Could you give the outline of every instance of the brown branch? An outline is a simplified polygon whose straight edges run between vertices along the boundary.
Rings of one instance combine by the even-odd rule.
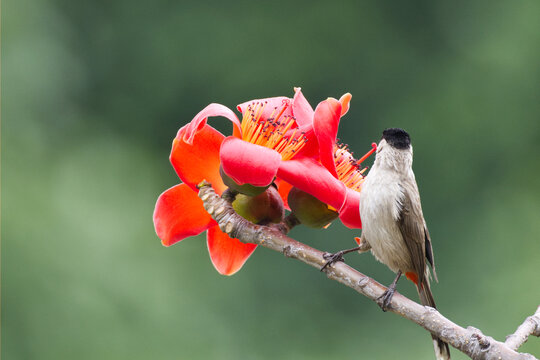
[[[523,344],[527,341],[529,336],[532,335],[540,337],[540,305],[534,314],[530,316],[519,326],[515,332],[507,337],[505,343],[510,349],[516,350]]]
[[[507,345],[481,333],[481,331],[472,327],[463,328],[444,317],[436,309],[423,306],[411,300],[396,292],[391,302],[389,310],[419,325],[464,353],[473,359],[492,360],[510,359],[531,360],[539,360],[530,354],[518,353]],[[297,259],[319,270],[327,261],[322,257],[324,253],[288,237],[284,234],[290,230],[286,224],[270,227],[252,224],[237,214],[229,203],[219,197],[208,183],[204,182],[199,185],[199,196],[203,201],[206,210],[217,221],[221,230],[245,243],[253,243],[282,253],[288,257]],[[385,291],[386,287],[342,262],[338,262],[325,270],[327,277],[343,284],[374,301]]]

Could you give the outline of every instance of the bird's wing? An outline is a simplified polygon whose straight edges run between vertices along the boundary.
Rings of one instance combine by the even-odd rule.
[[[426,257],[431,266],[432,271],[434,279],[438,282],[437,274],[436,273],[434,259],[433,252],[430,235],[424,220],[425,245]]]
[[[423,284],[426,271],[426,258],[427,252],[432,259],[431,249],[431,245],[429,245],[430,250],[426,251],[429,240],[429,236],[426,230],[421,208],[420,199],[417,188],[415,183],[404,183],[402,186],[403,195],[401,203],[401,209],[398,220],[398,226],[407,247],[410,253],[413,267],[418,276],[418,284]]]

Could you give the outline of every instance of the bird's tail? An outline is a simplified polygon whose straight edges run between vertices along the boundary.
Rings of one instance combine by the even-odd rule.
[[[417,288],[422,305],[428,306],[436,308],[435,302],[430,288],[427,275],[422,283],[418,284]],[[435,352],[437,360],[446,360],[450,359],[450,353],[448,344],[439,338],[432,334]]]

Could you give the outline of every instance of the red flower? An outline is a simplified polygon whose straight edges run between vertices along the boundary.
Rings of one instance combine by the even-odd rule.
[[[237,109],[243,114],[241,123],[232,111],[222,105],[212,104],[199,113],[185,128],[182,139],[186,142],[190,143],[200,127],[204,125],[208,116],[225,116],[234,123],[233,135],[226,138],[221,145],[220,159],[224,172],[239,185],[248,184],[263,187],[272,183],[282,162],[301,156],[318,156],[315,136],[313,132],[313,110],[301,92],[300,88],[295,88],[295,95],[293,99],[278,97],[251,101],[238,105]]]
[[[220,194],[226,189],[219,174],[219,148],[224,138],[222,134],[208,125],[204,125],[190,144],[176,138],[173,143],[170,159],[178,175],[183,182],[167,190],[158,197],[153,218],[157,235],[165,246],[169,246],[187,237],[197,235],[207,230],[207,243],[212,263],[220,274],[231,275],[240,269],[247,259],[255,249],[256,245],[252,244],[245,244],[236,239],[231,238],[220,230],[216,223],[206,211],[197,193],[196,185],[205,179],[212,183],[215,190]]]
[[[243,116],[241,122],[232,111],[221,104],[211,104],[204,109],[188,124],[181,128],[173,142],[170,160],[182,183],[167,190],[158,197],[154,213],[154,223],[157,234],[165,246],[169,246],[187,237],[197,235],[207,230],[207,243],[212,263],[221,274],[231,275],[240,269],[257,245],[242,243],[222,232],[203,207],[202,201],[198,198],[196,185],[203,180],[209,181],[217,193],[221,194],[226,188],[219,171],[221,166],[224,172],[238,184],[249,184],[263,187],[275,182],[279,184],[279,191],[286,204],[287,195],[292,186],[309,193],[339,212],[341,220],[347,227],[361,228],[358,205],[360,183],[363,179],[362,172],[348,151],[336,143],[337,130],[340,118],[347,112],[351,94],[344,95],[339,101],[330,98],[320,103],[314,112],[298,87],[293,98],[279,97],[251,101],[237,106]],[[233,123],[233,136],[226,137],[206,123],[210,116],[224,116]]]
[[[217,193],[221,194],[226,188],[219,173],[220,163],[226,174],[239,184],[248,183],[257,186],[267,186],[273,181],[281,164],[300,154],[317,156],[316,146],[306,146],[308,141],[315,138],[311,127],[313,110],[298,88],[293,99],[278,97],[253,101],[239,105],[238,109],[243,113],[242,123],[231,110],[221,104],[211,104],[204,109],[188,124],[180,129],[173,143],[170,160],[182,183],[167,190],[158,197],[154,213],[154,223],[157,235],[165,246],[169,246],[187,237],[197,235],[207,230],[207,243],[212,263],[221,274],[231,275],[238,271],[255,249],[256,245],[242,243],[236,239],[232,239],[220,230],[216,223],[205,210],[201,201],[197,195],[196,185],[203,180],[210,182]],[[209,116],[224,116],[233,122],[233,136],[226,137],[206,123]],[[286,200],[286,193],[281,193]]]
[[[320,103],[315,110],[313,128],[318,144],[320,162],[307,158],[295,159],[281,165],[278,172],[278,176],[294,186],[314,196],[334,209],[339,212],[339,216],[344,225],[350,228],[361,228],[361,222],[359,210],[359,201],[361,186],[364,178],[362,174],[367,169],[361,169],[359,164],[375,151],[376,145],[372,143],[372,149],[359,160],[355,160],[345,145],[337,144],[337,134],[340,118],[348,112],[351,95],[345,94],[338,100],[330,98]]]

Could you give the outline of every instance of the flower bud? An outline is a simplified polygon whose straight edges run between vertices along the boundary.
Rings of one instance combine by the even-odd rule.
[[[232,189],[237,191],[242,194],[250,196],[256,196],[264,192],[270,185],[263,187],[259,187],[249,184],[238,185],[233,179],[226,174],[221,165],[219,170],[221,177],[225,185]]]
[[[244,194],[238,194],[232,204],[233,207],[237,213],[252,223],[258,224],[279,223],[284,218],[284,207],[283,202],[278,192],[274,186],[270,186],[266,191],[256,196],[248,196]]]
[[[328,225],[339,216],[338,212],[330,209],[328,205],[322,202],[313,196],[295,187],[290,190],[288,197],[288,204],[293,214],[299,219],[301,223],[307,226],[317,228],[322,228]]]

